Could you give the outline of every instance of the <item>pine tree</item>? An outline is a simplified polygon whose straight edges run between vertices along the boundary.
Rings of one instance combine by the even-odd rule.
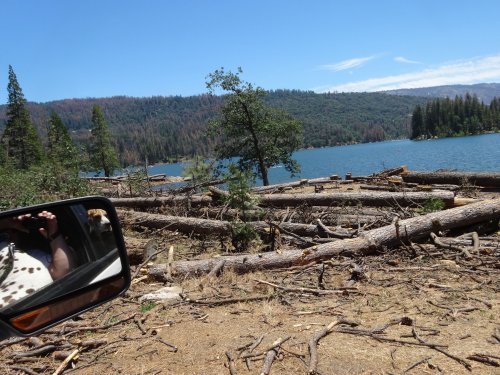
[[[111,135],[103,113],[101,109],[98,105],[94,105],[92,112],[92,120],[90,154],[90,163],[92,167],[103,170],[106,177],[110,176],[114,169],[118,168],[119,166],[118,158],[111,139]]]
[[[37,132],[31,120],[31,117],[26,105],[27,103],[12,66],[9,65],[8,101],[7,108],[7,118],[4,132],[2,136],[2,142],[7,162],[10,162],[14,167],[22,169],[27,169],[31,166],[40,162],[43,157],[43,149]]]
[[[417,105],[413,113],[411,125],[412,129],[412,139],[418,138],[425,135],[426,134],[424,126],[424,122],[423,118],[422,109],[420,105]]]
[[[50,160],[57,163],[67,168],[78,168],[79,159],[80,159],[76,148],[69,134],[68,130],[57,113],[52,112],[48,122],[47,136],[48,138],[48,156]]]
[[[262,178],[264,185],[269,185],[268,170],[275,165],[282,164],[292,175],[300,171],[300,166],[292,157],[292,153],[301,146],[302,136],[302,123],[292,117],[285,111],[265,105],[263,99],[266,94],[264,90],[240,79],[241,67],[237,73],[227,72],[222,68],[208,75],[207,87],[212,94],[219,89],[226,93],[224,103],[219,110],[219,117],[209,122],[209,129],[220,141],[216,148],[217,157],[221,160],[238,157],[238,166],[243,171],[256,171],[258,176]]]

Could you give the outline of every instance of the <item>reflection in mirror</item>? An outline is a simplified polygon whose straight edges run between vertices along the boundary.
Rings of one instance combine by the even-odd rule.
[[[0,218],[0,310],[14,305],[28,308],[80,289],[85,286],[116,275],[123,271],[112,223],[108,217],[107,211],[94,202],[54,206],[42,211],[28,211]]]

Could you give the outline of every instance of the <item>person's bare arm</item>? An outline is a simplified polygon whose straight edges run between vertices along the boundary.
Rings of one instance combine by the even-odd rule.
[[[49,240],[52,256],[52,261],[49,265],[48,269],[53,279],[56,280],[64,276],[72,270],[72,264],[71,249],[58,229],[58,225],[56,216],[50,212],[44,211],[37,216],[47,218],[47,228],[40,228],[39,230],[42,235]]]

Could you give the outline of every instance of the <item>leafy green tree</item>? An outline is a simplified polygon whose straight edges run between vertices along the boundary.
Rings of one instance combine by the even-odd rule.
[[[102,111],[98,105],[94,105],[92,112],[91,142],[90,147],[90,163],[92,167],[103,170],[106,177],[110,176],[114,169],[119,167],[118,157],[112,143],[110,132]]]
[[[43,158],[43,148],[36,130],[31,120],[30,114],[26,106],[27,103],[12,66],[9,65],[8,101],[7,108],[7,118],[2,139],[6,161],[16,168],[27,169],[32,165],[38,164]]]
[[[292,153],[300,147],[302,139],[302,124],[293,118],[285,111],[266,106],[263,101],[266,94],[264,90],[240,79],[241,67],[237,73],[227,72],[222,68],[208,75],[206,84],[209,91],[212,95],[219,88],[225,95],[224,102],[219,111],[219,117],[208,122],[210,131],[220,139],[216,149],[218,159],[239,158],[238,163],[241,170],[256,170],[257,175],[262,179],[264,185],[269,185],[268,170],[271,166],[282,164],[292,175],[300,171],[300,167],[296,161],[292,159]]]

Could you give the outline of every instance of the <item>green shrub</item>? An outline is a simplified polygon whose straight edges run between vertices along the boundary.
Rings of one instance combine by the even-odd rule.
[[[425,214],[429,213],[443,210],[445,207],[445,203],[442,199],[436,198],[431,198],[425,202],[424,206],[420,209],[420,213]]]

